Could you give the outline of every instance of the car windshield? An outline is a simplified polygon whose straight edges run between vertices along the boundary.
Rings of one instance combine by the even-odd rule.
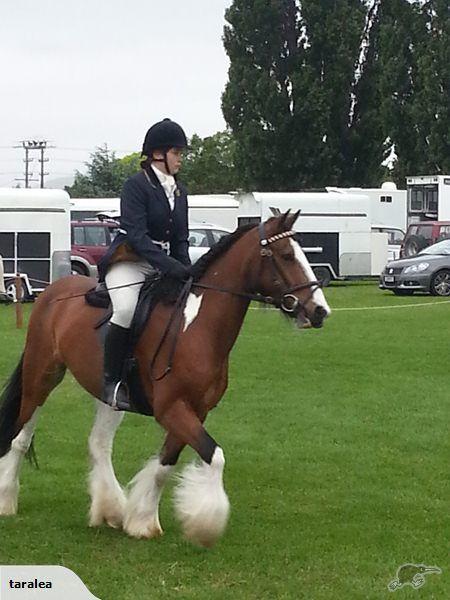
[[[441,241],[426,248],[421,251],[419,255],[450,255],[450,239],[446,239]]]

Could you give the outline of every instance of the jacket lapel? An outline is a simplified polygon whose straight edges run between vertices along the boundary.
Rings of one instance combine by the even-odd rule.
[[[154,171],[151,168],[143,174],[147,173],[149,180],[149,184],[153,187],[155,192],[158,199],[166,209],[170,215],[170,205],[164,189],[161,184]]]

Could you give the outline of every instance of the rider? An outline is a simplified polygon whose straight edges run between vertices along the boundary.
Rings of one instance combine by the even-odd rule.
[[[156,123],[147,131],[142,150],[141,171],[128,179],[124,184],[121,197],[121,229],[99,265],[100,280],[105,280],[111,299],[113,310],[105,341],[104,362],[104,383],[102,401],[118,409],[126,410],[130,408],[127,387],[120,382],[128,347],[130,327],[144,278],[157,271],[183,281],[189,277],[190,260],[188,250],[188,215],[186,190],[177,181],[176,175],[180,168],[184,151],[187,147],[187,139],[182,127],[168,118]]]

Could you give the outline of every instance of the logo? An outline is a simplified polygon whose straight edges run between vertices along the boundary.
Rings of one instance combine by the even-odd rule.
[[[441,574],[442,570],[436,566],[427,566],[423,564],[416,564],[408,563],[400,566],[397,570],[397,577],[390,582],[387,587],[392,592],[409,585],[414,589],[418,589],[426,583],[425,576],[431,573]]]

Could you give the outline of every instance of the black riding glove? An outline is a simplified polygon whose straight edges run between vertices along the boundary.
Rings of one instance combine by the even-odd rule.
[[[170,265],[166,272],[167,275],[175,279],[179,280],[184,281],[188,279],[190,275],[190,269],[186,266],[177,260],[173,259],[170,263]]]

